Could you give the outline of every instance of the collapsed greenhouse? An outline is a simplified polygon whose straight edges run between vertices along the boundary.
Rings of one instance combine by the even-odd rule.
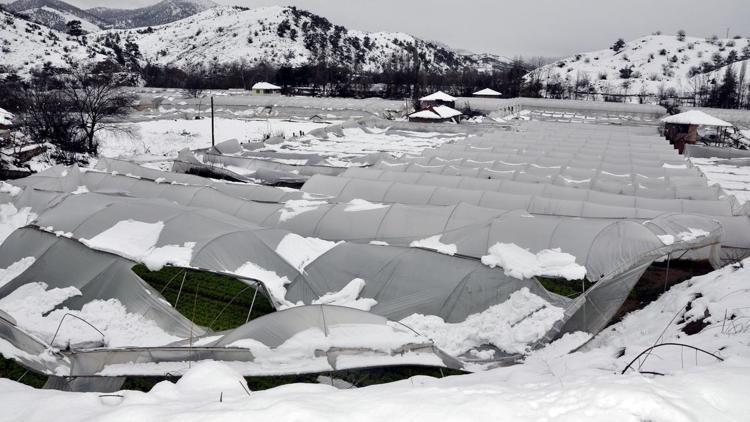
[[[530,351],[570,332],[598,333],[610,322],[648,267],[660,260],[706,261],[716,268],[750,252],[750,220],[747,209],[707,180],[649,128],[532,122],[472,131],[472,137],[451,138],[418,154],[356,153],[335,170],[314,171],[318,163],[338,163],[343,157],[312,150],[255,152],[229,144],[196,154],[185,152],[175,163],[175,171],[215,164],[228,171],[249,159],[271,179],[304,182],[300,190],[247,183],[232,183],[179,172],[163,172],[116,160],[101,159],[95,169],[59,166],[17,181],[0,191],[3,222],[14,229],[0,246],[0,342],[3,354],[50,378],[49,386],[77,390],[115,390],[126,376],[178,375],[193,362],[210,359],[228,362],[246,376],[310,373],[378,366],[420,365],[469,370],[513,363]],[[132,270],[139,263],[155,271],[167,266],[232,276],[269,299],[276,311],[230,329],[215,332],[192,321]],[[409,328],[428,320],[456,333],[452,343]],[[548,280],[581,283],[581,293],[571,298],[548,289]],[[401,123],[398,130],[428,130],[424,126]],[[475,332],[482,323],[496,330],[484,336]]]

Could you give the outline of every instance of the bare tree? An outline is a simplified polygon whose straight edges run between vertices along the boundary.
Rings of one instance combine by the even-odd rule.
[[[127,115],[134,100],[134,96],[125,93],[120,86],[118,73],[112,72],[93,73],[87,68],[74,67],[64,72],[53,75],[54,84],[38,83],[24,88],[22,94],[23,106],[18,114],[19,118],[18,128],[29,141],[36,143],[48,143],[55,146],[51,156],[59,162],[70,164],[79,160],[86,153],[96,154],[97,150],[95,136],[98,132],[111,126],[112,120]]]
[[[66,97],[58,90],[51,91],[35,88],[28,88],[23,91],[23,113],[19,113],[18,128],[31,141],[37,143],[47,143],[57,146],[59,150],[59,155],[55,157],[62,163],[71,164],[75,161],[76,154],[85,152],[79,140],[76,120]]]
[[[89,68],[81,67],[73,67],[63,77],[64,84],[60,94],[67,99],[71,111],[75,118],[82,144],[87,152],[96,154],[97,150],[95,135],[102,130],[112,128],[111,123],[128,115],[132,108],[136,97],[123,89],[119,74],[111,72],[105,73],[90,73]]]
[[[186,75],[183,88],[188,96],[194,98],[199,98],[202,94],[207,82],[207,75],[205,71],[202,67],[193,67],[186,72]]]
[[[708,79],[707,75],[703,73],[700,73],[695,75],[689,79],[691,87],[691,89],[696,105],[700,106],[704,104],[705,100],[708,90]]]

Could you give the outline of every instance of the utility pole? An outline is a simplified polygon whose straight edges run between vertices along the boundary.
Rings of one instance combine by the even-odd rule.
[[[214,126],[214,103],[213,96],[211,96],[211,133],[212,147],[215,146]]]

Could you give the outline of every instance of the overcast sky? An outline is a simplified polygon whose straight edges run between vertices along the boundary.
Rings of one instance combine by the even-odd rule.
[[[425,39],[439,41],[455,48],[513,56],[563,56],[578,52],[607,48],[618,38],[633,39],[659,30],[671,34],[682,28],[690,35],[705,37],[714,34],[724,37],[729,27],[731,35],[750,36],[750,0],[457,0],[213,0],[225,4],[234,4],[251,7],[270,5],[295,5],[326,17],[333,22],[350,28],[371,31],[403,31]],[[79,6],[137,7],[155,3],[158,0],[131,0],[127,3],[120,0],[67,0]]]

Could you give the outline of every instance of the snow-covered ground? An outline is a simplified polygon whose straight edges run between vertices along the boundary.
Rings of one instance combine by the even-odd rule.
[[[731,160],[727,160],[714,158],[690,158],[690,161],[699,168],[711,184],[718,183],[727,193],[735,196],[740,203],[745,203],[750,201],[750,160],[738,160],[738,165],[731,164]]]
[[[344,128],[341,135],[329,133],[327,138],[321,138],[310,135],[288,140],[282,143],[274,145],[269,145],[269,149],[281,152],[289,151],[317,153],[342,157],[349,157],[380,152],[390,153],[394,156],[400,156],[406,154],[420,154],[424,149],[435,148],[447,142],[464,138],[466,136],[436,132],[425,132],[381,129],[369,127],[365,130],[361,128]]]
[[[6,379],[0,380],[0,403],[5,420],[42,421],[96,421],[269,420],[344,421],[429,420],[476,421],[480,420],[551,421],[744,421],[750,413],[750,403],[745,398],[750,372],[750,286],[750,259],[687,281],[673,287],[657,300],[604,331],[575,352],[569,353],[589,340],[589,335],[573,333],[533,353],[522,364],[478,373],[439,379],[421,376],[393,383],[361,388],[339,389],[327,384],[294,384],[251,393],[242,378],[228,365],[208,362],[195,364],[182,379],[174,383],[165,380],[148,392],[124,391],[114,395],[37,390]],[[636,356],[651,346],[665,343],[680,343],[700,348],[723,359],[680,346],[663,346],[639,359],[625,374],[620,374]],[[634,369],[660,373],[665,375],[639,373]],[[703,327],[699,332],[689,335],[696,326]]]
[[[176,158],[178,151],[184,148],[195,149],[211,147],[211,119],[191,120],[157,120],[118,124],[115,130],[102,131],[99,135],[101,156],[111,158],[125,158],[129,160],[142,162],[170,160]],[[274,119],[264,120],[249,120],[218,118],[214,122],[216,143],[235,138],[241,142],[259,141],[266,135],[281,135],[288,137],[326,126],[328,124],[309,122]]]

